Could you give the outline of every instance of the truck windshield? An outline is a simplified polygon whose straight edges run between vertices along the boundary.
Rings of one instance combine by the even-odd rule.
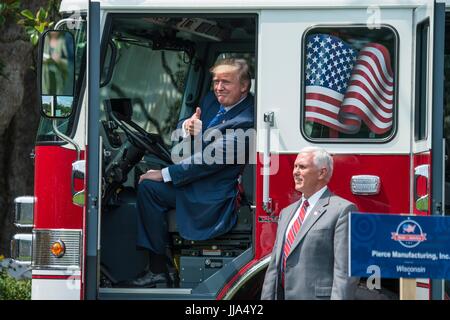
[[[73,110],[75,110],[69,118],[56,120],[59,131],[68,136],[72,136],[73,134],[72,130],[78,114],[77,107],[80,101],[80,94],[85,72],[85,52],[87,40],[86,29],[86,23],[84,16],[82,21],[76,23],[72,22],[68,24],[63,25],[61,29],[70,31],[73,33],[75,41],[75,95],[73,103]],[[37,135],[37,144],[43,144],[63,141],[55,135],[52,128],[52,121],[44,117],[41,117]]]
[[[112,74],[106,85],[101,88],[101,120],[109,120],[105,108],[105,100],[121,98],[130,100],[132,108],[131,120],[148,132],[160,135],[166,145],[170,146],[171,133],[177,127],[185,86],[185,81],[189,68],[188,54],[181,48],[161,49],[138,37],[128,35],[119,20],[114,26],[105,60],[104,68],[112,68]]]

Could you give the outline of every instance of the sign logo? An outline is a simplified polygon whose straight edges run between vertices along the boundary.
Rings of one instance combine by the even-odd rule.
[[[426,240],[426,233],[423,233],[421,226],[417,222],[410,219],[408,219],[401,222],[398,226],[396,232],[391,232],[391,237],[394,241],[398,241],[401,245],[407,248],[413,248],[417,246],[422,242]]]

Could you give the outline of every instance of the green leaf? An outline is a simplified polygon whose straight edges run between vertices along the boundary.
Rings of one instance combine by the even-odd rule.
[[[24,9],[26,10],[21,11],[21,15],[27,18],[27,19],[34,20],[34,18],[33,13],[28,9]]]
[[[31,42],[34,45],[32,46],[36,46],[39,40],[39,37],[37,33],[33,33],[35,34],[32,34],[30,38]]]
[[[25,26],[25,29],[26,33],[30,35],[36,32],[34,28],[34,27],[27,26],[26,28]]]
[[[46,22],[42,22],[37,28],[37,30],[39,33],[43,33],[45,29],[47,23]]]
[[[10,4],[10,7],[16,10],[18,10],[20,7],[20,0],[17,0]]]
[[[41,25],[35,25],[33,28],[33,32],[36,32],[41,33]]]
[[[46,16],[46,11],[41,7],[38,11],[36,15],[36,18],[41,22],[45,20]]]
[[[0,15],[0,26],[2,26],[3,25],[5,21],[5,17]]]

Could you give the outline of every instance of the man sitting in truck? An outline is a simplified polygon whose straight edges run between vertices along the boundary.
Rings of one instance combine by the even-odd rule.
[[[202,240],[214,238],[231,230],[237,220],[236,211],[238,178],[246,164],[237,162],[236,148],[232,148],[234,161],[230,164],[228,153],[225,161],[218,161],[211,164],[203,160],[199,163],[195,154],[176,164],[171,165],[161,170],[149,170],[140,177],[137,200],[138,218],[137,246],[149,252],[149,270],[142,276],[134,280],[130,284],[137,287],[171,287],[175,285],[176,274],[169,272],[171,261],[168,254],[169,240],[166,219],[166,215],[169,210],[176,208],[176,219],[179,233],[184,238],[190,240]],[[186,138],[200,139],[203,150],[219,140],[210,138],[220,135],[224,146],[244,144],[248,149],[248,144],[237,135],[229,134],[239,129],[243,130],[252,129],[254,124],[254,98],[249,92],[251,84],[248,63],[243,59],[230,58],[218,61],[210,70],[213,77],[213,93],[208,93],[192,116],[181,123]]]

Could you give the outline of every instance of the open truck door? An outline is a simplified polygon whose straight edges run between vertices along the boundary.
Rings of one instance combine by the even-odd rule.
[[[100,164],[102,151],[101,144],[101,138],[99,135],[99,111],[100,97],[99,93],[100,81],[100,2],[89,1],[87,25],[88,25],[87,52],[87,75],[88,101],[87,122],[88,126],[87,131],[87,153],[86,200],[84,225],[85,235],[85,244],[86,252],[84,280],[86,299],[96,299],[99,285],[99,256],[100,246],[99,237],[101,197],[100,186],[101,177],[100,168]]]
[[[413,39],[415,44],[414,79],[413,91],[414,95],[414,119],[412,141],[412,149],[413,153],[411,178],[413,187],[411,199],[412,209],[411,214],[424,215],[442,215],[444,211],[444,182],[445,144],[443,127],[444,123],[443,93],[444,81],[445,9],[445,4],[434,1],[430,1],[414,10],[413,33]],[[439,280],[420,279],[414,280],[408,280],[402,279],[400,285],[400,294],[402,299],[443,299],[443,282]]]

